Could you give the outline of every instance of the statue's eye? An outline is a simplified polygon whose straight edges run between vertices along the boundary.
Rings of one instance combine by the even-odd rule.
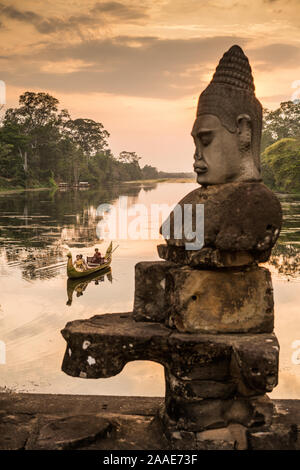
[[[198,136],[203,146],[206,146],[210,144],[212,140],[212,132],[202,132],[198,134]]]

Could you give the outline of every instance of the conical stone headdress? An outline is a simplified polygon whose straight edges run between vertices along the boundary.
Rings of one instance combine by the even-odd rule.
[[[219,63],[209,85],[200,95],[197,110],[197,116],[204,114],[212,114],[217,116],[225,127],[231,132],[235,132],[237,128],[237,117],[241,114],[246,114],[250,116],[252,125],[252,151],[256,167],[260,169],[260,144],[262,125],[262,106],[255,96],[254,92],[255,88],[251,68],[249,62],[242,49],[238,46],[234,45],[224,54]]]

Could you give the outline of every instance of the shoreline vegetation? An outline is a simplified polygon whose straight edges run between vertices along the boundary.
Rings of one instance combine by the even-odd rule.
[[[168,177],[163,178],[153,179],[146,179],[126,181],[123,183],[128,184],[147,184],[168,183],[189,183],[196,182],[196,174],[195,177],[177,177],[179,178],[174,177],[166,178]]]
[[[19,107],[7,109],[0,125],[0,193],[51,189],[55,191],[62,182],[69,188],[77,185],[81,182],[87,182],[90,188],[94,189],[102,185],[126,183],[154,184],[161,182],[195,182],[195,173],[175,172],[165,172],[147,164],[141,167],[140,158],[136,152],[124,150],[117,156],[113,155],[108,143],[109,133],[101,123],[87,118],[80,118],[73,120],[67,110],[58,108],[59,101],[47,93],[36,93],[27,91],[19,97]],[[294,102],[290,101],[281,103],[279,108],[274,111],[264,110],[262,141],[261,165],[263,182],[274,191],[281,193],[300,193],[300,132],[298,124],[300,120],[300,100]]]
[[[163,178],[159,179],[148,179],[140,180],[122,181],[122,184],[129,184],[133,185],[135,184],[148,185],[152,185],[160,183],[192,183],[196,182],[196,178]],[[16,193],[16,194],[24,192],[54,191],[59,190],[59,186],[55,187],[25,188],[6,189],[0,188],[0,196],[13,194]],[[275,193],[281,196],[300,196],[300,191],[294,191],[290,192],[286,191],[274,190]],[[75,188],[71,187],[66,190],[75,190]],[[95,187],[91,187],[93,188],[88,189],[95,189]],[[114,184],[113,182],[110,184]]]
[[[49,191],[53,188],[48,187],[34,188],[15,188],[9,189],[1,188],[0,186],[0,195],[7,194],[11,194],[23,192],[32,192],[45,191]]]
[[[177,178],[173,177],[171,178],[145,179],[138,180],[122,181],[122,184],[146,184],[169,183],[191,183],[196,181],[196,177],[192,178],[193,177],[187,178],[181,177]],[[53,187],[47,186],[49,187],[29,188],[16,188],[8,189],[0,187],[0,195],[6,194],[10,194],[24,192],[50,191],[54,189],[59,190],[58,186]],[[67,190],[71,189],[71,190],[76,188],[70,186]],[[96,188],[92,187],[91,190]],[[111,184],[115,184],[112,181]]]

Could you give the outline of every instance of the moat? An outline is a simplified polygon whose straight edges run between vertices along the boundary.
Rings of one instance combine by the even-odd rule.
[[[120,375],[105,380],[89,381],[74,379],[61,372],[61,360],[65,347],[60,331],[68,321],[87,318],[104,313],[132,310],[134,283],[134,265],[140,261],[158,261],[156,246],[161,240],[117,240],[116,244],[120,245],[114,256],[112,264],[112,279],[105,277],[73,289],[68,289],[64,263],[66,254],[69,249],[74,253],[80,252],[86,255],[93,252],[95,246],[105,249],[107,241],[99,243],[96,232],[97,220],[96,208],[103,202],[117,205],[121,196],[128,196],[128,206],[135,204],[175,204],[180,197],[197,187],[197,183],[159,183],[150,185],[132,184],[94,190],[57,192],[43,191],[0,195],[0,250],[1,258],[0,273],[2,289],[0,317],[1,327],[1,340],[6,344],[6,364],[1,364],[1,391],[10,390],[18,392],[148,396],[164,396],[163,367],[155,363],[138,361],[128,364]],[[299,369],[300,361],[298,357],[300,322],[298,314],[300,217],[300,197],[292,195],[278,195],[283,208],[284,225],[270,261],[266,265],[272,272],[275,306],[275,331],[281,347],[279,373],[279,384],[270,395],[274,398],[295,399],[299,397],[300,383]]]

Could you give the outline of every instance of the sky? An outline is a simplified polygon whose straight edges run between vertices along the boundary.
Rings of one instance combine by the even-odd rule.
[[[300,0],[142,0],[99,1],[91,0],[0,0],[0,79],[5,81],[7,92],[7,107],[17,106],[19,95],[25,91],[47,92],[59,99],[61,109],[68,109],[73,118],[83,117],[102,122],[110,134],[109,145],[115,155],[124,150],[137,152],[141,159],[141,165],[150,164],[166,171],[193,171],[193,143],[190,134],[195,116],[198,96],[208,84],[223,53],[235,43],[242,47],[251,64],[258,98],[266,108],[277,108],[280,103],[300,96]]]

